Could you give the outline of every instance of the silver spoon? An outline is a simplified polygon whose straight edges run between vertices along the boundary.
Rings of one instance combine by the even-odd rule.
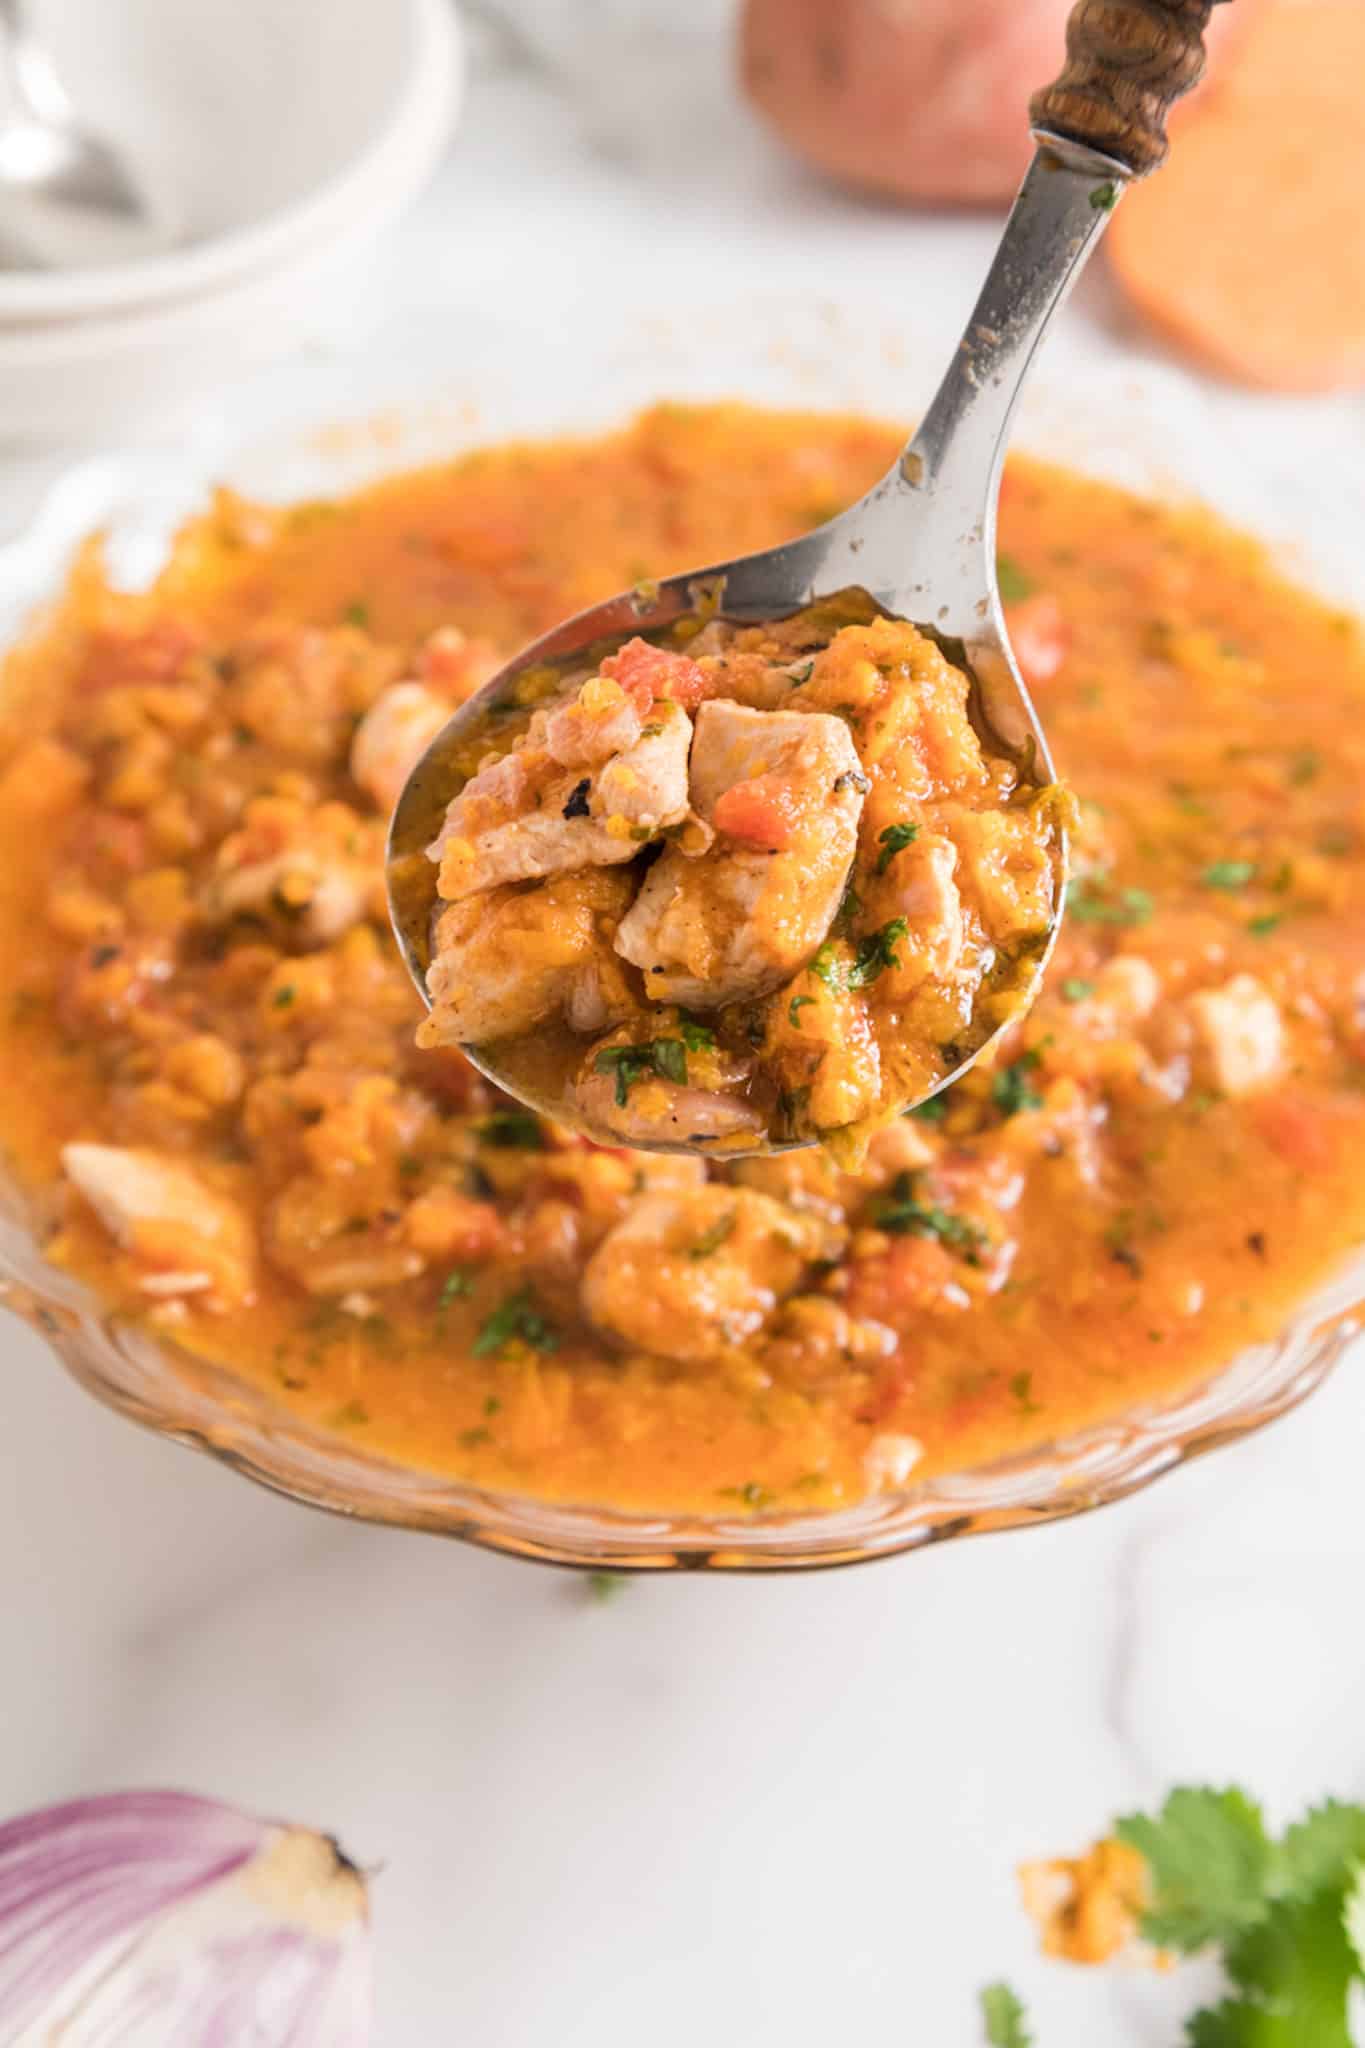
[[[1038,147],[960,345],[918,430],[888,474],[849,510],[793,542],[622,593],[557,626],[522,652],[456,713],[415,765],[399,798],[391,825],[387,869],[390,910],[401,951],[424,1002],[436,871],[423,852],[461,781],[450,760],[493,706],[506,705],[518,677],[529,668],[572,665],[592,644],[656,632],[703,608],[740,624],[784,618],[819,598],[856,587],[885,612],[931,630],[972,679],[972,717],[980,735],[1015,761],[1024,782],[1040,787],[1054,779],[1047,742],[1008,644],[997,584],[995,544],[999,484],[1012,416],[1040,345],[1129,182],[1155,169],[1166,156],[1165,117],[1173,100],[1197,82],[1204,66],[1203,33],[1216,0],[1078,0],[1068,26],[1068,60],[1058,82],[1035,95],[1029,110]],[[534,1107],[572,1124],[572,1111],[512,1072],[488,1046],[463,1047],[475,1067]],[[1064,834],[1056,827],[1056,897],[1050,934],[1018,986],[1023,996],[1035,992],[1060,923],[1065,867]],[[988,1035],[938,1085],[957,1080],[999,1033]],[[672,1141],[648,1149],[711,1149]]]
[[[0,255],[9,266],[66,269],[102,268],[139,260],[170,246],[177,236],[167,208],[114,146],[82,123],[46,51],[31,29],[22,0],[0,0],[0,73],[4,87],[0,127]]]

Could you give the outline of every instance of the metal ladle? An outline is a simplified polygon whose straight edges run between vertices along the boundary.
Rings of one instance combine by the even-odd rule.
[[[403,956],[424,1000],[436,871],[423,853],[461,779],[452,777],[450,757],[526,669],[568,664],[592,644],[665,629],[703,606],[738,624],[780,619],[824,596],[857,586],[888,614],[930,629],[972,678],[971,716],[982,738],[1014,760],[1024,781],[1040,787],[1054,778],[1047,742],[1009,646],[997,588],[996,529],[999,484],[1012,416],[1041,343],[1129,182],[1154,170],[1166,155],[1165,118],[1173,101],[1197,82],[1204,65],[1203,37],[1215,0],[1077,0],[1068,25],[1067,62],[1057,82],[1033,96],[1030,113],[1037,148],[960,345],[918,430],[889,472],[850,509],[795,541],[622,593],[558,625],[522,652],[456,713],[413,768],[394,811],[387,864],[391,916]],[[463,1047],[473,1064],[507,1091],[572,1124],[566,1104],[533,1099],[484,1047]],[[1048,943],[1037,952],[1029,995],[1036,991],[1061,918],[1065,851],[1058,825],[1056,901]],[[945,1078],[955,1081],[992,1041],[989,1036]],[[692,1149],[672,1140],[657,1149]]]

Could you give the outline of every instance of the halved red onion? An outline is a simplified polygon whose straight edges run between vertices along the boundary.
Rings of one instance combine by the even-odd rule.
[[[71,1801],[0,1825],[0,2040],[19,2048],[59,2041],[67,2048],[262,2048],[363,2048],[370,2035],[371,1973],[366,1882],[330,1838],[301,1827],[262,1821],[212,1801],[173,1791],[138,1791]]]

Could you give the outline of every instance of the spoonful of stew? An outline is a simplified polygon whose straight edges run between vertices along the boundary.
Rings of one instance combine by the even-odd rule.
[[[387,865],[390,905],[401,948],[429,1010],[418,1043],[458,1047],[507,1093],[604,1143],[729,1156],[820,1142],[853,1159],[879,1123],[924,1104],[967,1068],[1032,999],[1055,937],[1064,895],[1068,804],[1005,634],[995,571],[996,503],[1010,419],[1041,340],[1128,183],[1163,160],[1168,106],[1199,77],[1211,0],[1078,0],[1062,77],[1031,102],[1037,149],[964,336],[923,422],[891,471],[851,509],[789,544],[625,591],[549,632],[494,677],[429,739],[395,807]]]

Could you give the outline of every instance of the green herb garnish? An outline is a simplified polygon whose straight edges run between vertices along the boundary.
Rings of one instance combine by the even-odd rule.
[[[1066,903],[1067,912],[1076,922],[1133,926],[1149,923],[1153,912],[1153,902],[1149,892],[1140,888],[1124,888],[1116,897],[1108,894],[1108,876],[1101,874],[1072,878],[1067,886]]]
[[[1003,603],[1011,603],[1021,601],[1034,593],[1037,587],[1035,580],[1009,555],[999,552],[996,563],[998,590]]]
[[[1242,888],[1254,879],[1256,872],[1256,863],[1241,859],[1223,859],[1212,864],[1204,870],[1201,878],[1204,886],[1216,889],[1230,891]]]
[[[827,987],[837,993],[842,987],[839,957],[832,942],[826,941],[819,949],[810,963],[809,971]]]
[[[886,828],[879,834],[878,843],[880,850],[873,871],[874,875],[879,876],[883,874],[894,857],[918,837],[920,826],[916,823],[896,823]]]
[[[847,985],[851,989],[865,988],[877,979],[886,968],[898,969],[901,961],[893,948],[908,933],[908,921],[903,917],[891,920],[878,930],[859,941],[854,960],[848,971]]]
[[[296,988],[292,985],[285,985],[276,990],[272,999],[273,1007],[281,1008],[289,1007],[296,1000]]]
[[[362,629],[368,628],[371,616],[368,604],[364,600],[356,599],[347,604],[343,613],[343,622]]]
[[[542,1353],[551,1353],[559,1348],[560,1336],[538,1310],[531,1290],[523,1287],[507,1298],[484,1319],[471,1347],[473,1357],[495,1356],[513,1341],[519,1341]]]
[[[688,1258],[693,1261],[700,1261],[710,1256],[726,1242],[736,1229],[737,1211],[731,1210],[698,1237],[688,1250]]]
[[[1283,921],[1283,913],[1266,913],[1249,920],[1246,928],[1249,934],[1258,937],[1266,936],[1275,930]]]
[[[1033,2038],[1028,2027],[1025,2008],[1009,1986],[1002,1982],[985,1987],[980,1994],[981,2015],[989,2048],[1033,2048]]]
[[[495,1149],[524,1150],[544,1150],[544,1134],[539,1118],[527,1110],[501,1109],[493,1112],[477,1125],[476,1134],[480,1143]]]
[[[941,1123],[948,1114],[949,1103],[946,1092],[940,1093],[912,1107],[906,1114],[913,1119],[929,1123]]]
[[[1027,1077],[1039,1065],[1041,1054],[1037,1049],[1029,1049],[1012,1063],[993,1074],[991,1085],[992,1102],[1008,1117],[1025,1110],[1037,1109],[1043,1107],[1043,1098],[1029,1085]]]
[[[1111,212],[1118,202],[1119,190],[1117,183],[1111,180],[1094,187],[1089,194],[1089,202],[1092,209],[1101,212]]]
[[[907,1172],[896,1177],[888,1197],[874,1207],[872,1220],[875,1227],[894,1235],[916,1235],[936,1238],[946,1245],[973,1253],[986,1242],[986,1234],[979,1226],[938,1205],[921,1203],[914,1194],[914,1176]]]
[[[604,1605],[611,1603],[627,1590],[630,1582],[628,1574],[608,1571],[593,1571],[587,1575],[584,1586],[588,1599],[595,1604]]]
[[[615,1074],[615,1103],[617,1107],[626,1107],[630,1088],[643,1079],[654,1075],[684,1086],[687,1081],[686,1049],[682,1038],[652,1040],[644,1043],[607,1048],[598,1053],[594,1062],[594,1071]]]
[[[442,1284],[438,1297],[438,1308],[443,1311],[449,1308],[456,1299],[469,1296],[473,1290],[473,1283],[468,1273],[460,1268],[453,1268]]]
[[[790,1026],[794,1029],[800,1030],[799,1013],[800,1009],[815,1003],[816,999],[810,996],[794,996],[788,1006],[788,1018]]]
[[[1061,984],[1061,992],[1064,1000],[1069,1003],[1077,1003],[1087,1000],[1094,992],[1095,984],[1089,980],[1077,977],[1066,977]]]
[[[689,1052],[698,1052],[713,1049],[717,1043],[714,1031],[707,1026],[688,1018],[683,1018],[680,1022],[680,1033],[685,1050]],[[682,1078],[686,1078],[685,1072]]]

